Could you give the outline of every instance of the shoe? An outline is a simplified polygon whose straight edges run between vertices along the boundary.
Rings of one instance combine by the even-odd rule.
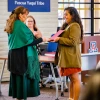
[[[73,100],[75,99],[69,98],[66,100]]]
[[[64,91],[64,92],[68,92],[68,88],[67,87]]]

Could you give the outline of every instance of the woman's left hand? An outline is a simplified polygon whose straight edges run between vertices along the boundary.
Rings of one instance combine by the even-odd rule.
[[[35,31],[33,32],[36,38],[41,38],[42,36],[41,32],[39,31]]]
[[[58,42],[60,38],[61,37],[57,37],[53,40],[56,42]]]
[[[60,38],[61,37],[56,37],[56,38],[52,40],[48,40],[51,42],[58,42]]]

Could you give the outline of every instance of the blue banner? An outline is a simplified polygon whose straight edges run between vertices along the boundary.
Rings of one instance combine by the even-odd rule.
[[[18,6],[23,6],[27,8],[30,12],[50,12],[50,0],[8,0],[8,12],[10,12],[16,8]]]

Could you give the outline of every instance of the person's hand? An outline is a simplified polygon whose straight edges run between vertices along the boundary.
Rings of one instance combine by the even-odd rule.
[[[46,37],[42,37],[43,41],[43,42],[47,42],[47,38]]]
[[[61,37],[57,37],[53,40],[56,42],[58,42],[60,38]]]
[[[35,37],[37,38],[41,38],[42,36],[41,32],[39,31],[35,31],[33,32]]]
[[[52,40],[50,38],[46,38],[46,41],[49,42]]]
[[[49,42],[58,42],[60,38],[61,37],[57,37],[54,39],[49,39]]]
[[[42,37],[44,43],[45,42],[49,42],[50,40],[50,38]]]

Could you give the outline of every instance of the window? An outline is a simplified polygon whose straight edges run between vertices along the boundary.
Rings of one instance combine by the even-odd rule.
[[[100,0],[58,0],[58,27],[61,27],[63,23],[63,12],[65,7],[67,7],[71,6],[75,7],[78,11],[82,20],[83,27],[84,31],[85,34],[89,34],[91,35],[98,34],[100,31]]]
[[[93,25],[94,29],[94,33],[97,34],[99,33],[100,35],[100,0],[94,0],[94,27]]]

